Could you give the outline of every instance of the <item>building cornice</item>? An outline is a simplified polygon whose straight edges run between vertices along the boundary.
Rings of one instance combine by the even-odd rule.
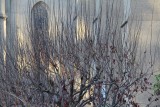
[[[4,14],[0,14],[0,19],[2,19],[6,20],[7,18],[8,17]]]

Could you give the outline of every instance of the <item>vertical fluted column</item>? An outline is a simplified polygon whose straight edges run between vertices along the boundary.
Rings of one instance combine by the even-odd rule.
[[[6,13],[7,17],[6,26],[6,35],[7,33],[6,40],[6,72],[8,73],[7,77],[8,76],[7,78],[11,78],[10,79],[11,84],[13,84],[15,80],[16,77],[17,79],[17,69],[16,71],[17,61],[16,63],[17,59],[17,37],[16,30],[17,32],[16,17],[17,13],[16,12],[16,2],[17,4],[16,0],[5,0],[6,2]]]
[[[131,6],[130,2],[132,1],[128,0],[125,0],[123,1],[124,5],[124,16],[123,21],[125,25],[124,27],[123,28],[124,32],[123,37],[124,35],[122,42],[123,40],[123,45],[124,43],[123,48],[127,48],[128,47],[126,42],[127,42],[128,37],[129,33],[128,24],[128,20],[131,13],[131,8],[130,4]],[[125,23],[126,23],[127,24],[125,24]]]
[[[0,87],[3,88],[3,83],[5,82],[1,81],[4,79],[5,68],[4,70],[4,52],[5,44],[6,30],[6,21],[5,6],[5,0],[0,0]],[[2,102],[0,98],[0,104],[1,106],[2,104]],[[2,93],[0,93],[0,97],[2,96]]]
[[[129,37],[129,29],[128,22],[131,12],[131,3],[130,5],[131,1],[129,0],[123,0],[124,8],[123,24],[122,31],[123,29],[122,33],[122,37],[123,51],[123,55],[126,54],[127,51],[129,47],[128,39],[129,41],[128,37],[129,39],[128,35]],[[130,80],[127,75],[128,75],[128,73],[127,69],[126,71],[127,65],[126,64],[128,61],[128,59],[125,59],[123,63],[123,72],[126,72],[127,72],[127,73],[125,73],[125,77],[124,82],[129,81],[130,83]],[[125,96],[126,104],[130,106],[132,106],[132,105],[128,96]],[[128,54],[130,54],[129,51]],[[130,96],[130,91],[129,94]]]
[[[6,42],[4,42],[6,35],[6,21],[5,6],[5,0],[0,0],[0,71],[2,71],[4,62],[4,43]]]

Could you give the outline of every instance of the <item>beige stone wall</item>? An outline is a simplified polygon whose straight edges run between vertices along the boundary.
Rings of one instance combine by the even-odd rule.
[[[135,23],[138,21],[142,21],[142,25],[141,29],[142,29],[140,40],[141,44],[149,51],[150,43],[152,43],[152,53],[154,53],[154,48],[160,49],[160,45],[156,43],[159,39],[160,27],[160,0],[131,0],[131,9],[133,17],[133,22]],[[18,29],[17,33],[24,38],[26,38],[26,33],[24,28],[26,27],[26,18],[29,12],[28,10],[29,8],[31,9],[35,3],[39,1],[40,0],[29,0],[32,2],[28,2],[28,0],[10,0],[12,1],[11,14],[11,25],[14,25],[15,28],[19,28]],[[115,17],[118,13],[120,15],[118,16],[121,20],[123,17],[123,10],[122,12],[123,7],[122,0],[114,0],[116,3],[115,7],[121,11],[117,12],[119,11],[115,11]],[[147,97],[148,95],[146,92],[145,94],[138,96],[136,100],[141,102],[142,103],[141,107],[145,107],[145,103],[149,103],[147,101],[146,95]],[[57,4],[58,0],[42,0],[40,1],[45,1],[48,5],[49,7],[53,7],[53,3],[55,3],[54,6],[56,7],[59,5]],[[97,5],[95,6],[93,0],[89,0],[87,4],[91,6],[90,9],[93,9],[93,12],[95,7],[98,7]],[[107,11],[108,7],[105,6],[105,2],[106,4],[107,2],[107,0],[103,0],[102,6],[104,7],[102,9],[104,13]],[[63,8],[65,8],[67,0],[61,0],[61,3],[62,1],[64,5]],[[156,66],[155,71],[159,70],[159,63],[156,63]],[[93,15],[95,14],[91,12],[90,14],[92,17],[96,17],[96,15]],[[157,61],[160,61],[160,57],[157,57]],[[108,3],[111,3],[112,1],[113,0],[108,0],[109,2]],[[64,15],[66,12],[66,10],[64,10]],[[23,39],[25,43],[26,40],[27,39]],[[57,13],[55,14],[58,14],[58,11],[56,11]],[[97,1],[99,0],[96,0],[97,4],[98,2]],[[112,4],[110,4],[108,5],[110,6]],[[149,41],[152,40],[151,42]]]
[[[160,12],[160,1],[158,0],[132,0],[132,6],[131,4],[132,10],[132,14],[133,14],[137,17],[142,18],[140,19],[142,22],[142,29],[143,37],[145,38],[144,41],[146,38],[146,36],[151,36],[151,29],[152,31],[153,39],[154,41],[157,40],[159,32],[160,28],[159,30]],[[148,37],[148,40],[150,40],[150,37]]]
[[[135,18],[134,17],[135,22],[136,20],[140,20],[142,24],[141,30],[142,28],[140,39],[141,45],[142,43],[144,48],[145,47],[148,53],[149,52],[150,54],[150,46],[152,47],[151,52],[153,56],[153,58],[155,57],[156,61],[155,63],[154,74],[160,73],[159,66],[160,57],[159,56],[159,47],[160,47],[159,43],[160,23],[160,0],[130,0],[132,1],[131,6],[132,10],[132,14],[133,14],[137,17]],[[141,92],[137,94],[137,98],[135,99],[142,105],[139,107],[146,107],[146,105],[148,102],[148,97],[151,95],[147,92],[141,93]],[[158,102],[151,104],[151,107],[154,107],[156,105],[160,106],[160,103]],[[153,84],[155,80],[153,75],[150,79],[150,80]],[[151,93],[153,93],[153,91],[151,90],[147,90]],[[156,52],[156,55],[154,56],[154,53]],[[137,18],[138,16],[138,19],[136,19]],[[156,49],[156,51],[154,50]],[[147,64],[146,66],[148,66]],[[148,61],[149,63],[149,60]]]

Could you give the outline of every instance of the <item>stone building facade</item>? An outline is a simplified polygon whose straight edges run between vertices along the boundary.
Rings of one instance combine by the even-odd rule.
[[[0,56],[3,56],[4,52],[4,46],[7,46],[7,50],[12,52],[14,57],[15,53],[15,47],[17,43],[17,42],[21,42],[25,44],[27,41],[27,34],[26,29],[28,21],[29,21],[28,16],[31,15],[32,9],[39,4],[40,5],[44,5],[44,9],[46,9],[47,17],[43,17],[45,18],[52,19],[52,18],[56,13],[57,21],[59,21],[58,18],[62,17],[66,17],[67,19],[67,11],[66,13],[67,6],[71,6],[80,8],[79,12],[80,11],[86,10],[88,9],[90,10],[88,16],[91,19],[95,19],[98,14],[100,10],[100,4],[102,5],[102,9],[104,13],[106,12],[108,8],[104,5],[109,1],[113,1],[111,0],[86,0],[88,2],[84,2],[85,0],[33,0],[0,0]],[[159,44],[157,41],[159,40],[160,27],[160,1],[158,0],[113,0],[117,3],[115,7],[116,7],[121,10],[119,14],[123,14],[118,17],[123,21],[127,20],[129,16],[133,15],[136,17],[132,17],[132,21],[136,23],[137,21],[141,21],[142,25],[142,36],[140,37],[140,41],[144,46],[144,48],[148,48],[152,45],[153,48],[156,48],[158,53],[160,49]],[[137,97],[137,100],[141,103],[141,107],[145,107],[145,103],[147,102],[146,96],[148,95],[147,94]],[[155,71],[159,71],[159,66],[157,63],[157,67],[155,67]],[[86,7],[79,7],[79,5],[85,3]],[[156,56],[158,62],[159,62],[160,58],[160,56]],[[83,29],[82,27],[80,33],[83,33]],[[70,1],[70,4],[67,3],[67,1]],[[61,12],[59,12],[59,9],[61,9]],[[115,16],[118,13],[114,13]],[[78,27],[78,21],[76,23]],[[61,5],[60,8],[57,6]],[[151,53],[153,54],[154,49]],[[49,30],[52,28],[48,28]],[[101,16],[104,17],[106,16]]]

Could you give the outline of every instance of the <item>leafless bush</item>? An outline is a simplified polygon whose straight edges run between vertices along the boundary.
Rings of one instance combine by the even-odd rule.
[[[133,18],[130,18],[124,22],[120,9],[115,2],[101,2],[99,5],[99,10],[96,14],[93,9],[87,7],[90,5],[82,1],[77,8],[76,2],[72,3],[68,0],[66,8],[66,14],[60,5],[58,9],[59,14],[56,17],[56,10],[54,6],[53,7],[52,13],[49,19],[43,20],[45,19],[43,11],[41,11],[38,17],[42,18],[42,22],[37,22],[41,28],[37,28],[34,16],[29,9],[30,16],[27,25],[27,34],[30,41],[28,44],[22,45],[19,41],[16,50],[8,51],[6,47],[6,64],[3,65],[0,88],[1,90],[0,95],[2,96],[0,99],[2,105],[10,106],[15,105],[31,106],[76,107],[82,107],[88,105],[96,107],[121,107],[127,105],[133,105],[134,107],[138,107],[138,103],[134,102],[134,98],[137,92],[147,90],[147,76],[151,70],[153,65],[145,66],[146,62],[146,52],[143,52],[139,46],[139,38],[141,29],[139,21],[133,22]],[[16,55],[12,55],[12,51],[15,51]],[[126,28],[128,33],[125,33]]]

